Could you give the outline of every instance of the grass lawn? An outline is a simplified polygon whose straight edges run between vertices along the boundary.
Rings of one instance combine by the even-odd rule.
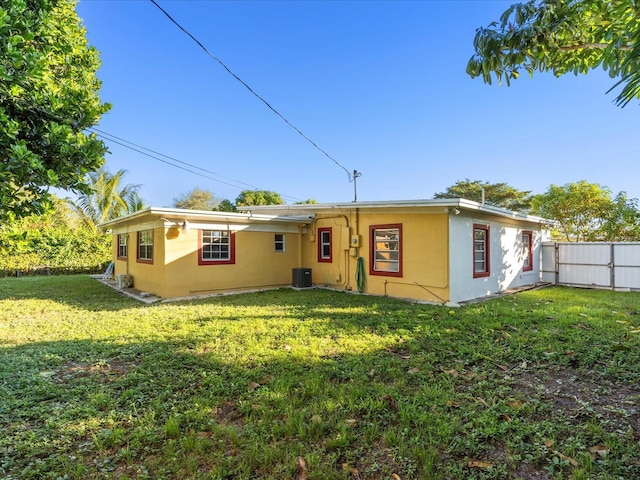
[[[561,288],[540,289],[456,309],[320,290],[282,290],[150,306],[141,305],[85,276],[0,279],[0,479],[309,479],[640,479],[640,294]]]

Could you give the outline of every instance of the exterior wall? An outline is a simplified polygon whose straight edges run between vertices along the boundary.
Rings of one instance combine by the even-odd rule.
[[[154,209],[106,225],[113,228],[115,273],[132,275],[135,288],[163,297],[173,297],[291,285],[293,267],[311,268],[313,285],[356,291],[360,286],[356,276],[359,262],[364,266],[364,293],[440,303],[457,302],[480,297],[540,280],[542,230],[537,220],[508,217],[503,214],[480,209],[480,205],[456,208],[438,203],[434,205],[338,205],[309,210],[309,215],[295,217],[231,214]],[[397,272],[374,271],[372,232],[373,228],[397,228],[400,232],[400,263]],[[200,260],[199,241],[202,230],[228,230],[235,233],[234,261],[204,264]],[[490,273],[474,279],[473,260],[473,224],[485,225],[489,227]],[[154,252],[152,265],[136,261],[137,231],[154,230]],[[523,231],[532,232],[532,270],[524,271]],[[129,234],[128,259],[117,259],[117,234]],[[320,232],[331,232],[331,251],[319,253]],[[394,247],[385,246],[396,241],[379,239],[381,255],[395,256]],[[285,251],[275,251],[275,234],[285,234]],[[388,259],[378,265],[393,265]]]
[[[158,295],[162,295],[164,273],[165,269],[164,260],[164,239],[163,237],[164,229],[158,226],[154,223],[144,223],[128,229],[114,230],[113,240],[114,246],[114,276],[120,274],[126,274],[133,277],[133,286],[137,289]],[[145,230],[153,230],[153,263],[142,263],[137,260],[137,242],[138,232]],[[128,235],[128,250],[126,260],[121,260],[117,258],[117,243],[118,233]]]
[[[451,280],[451,302],[457,302],[482,297],[512,288],[538,282],[541,274],[541,248],[542,234],[538,225],[521,222],[498,221],[494,218],[479,216],[474,218],[463,215],[453,215],[449,217],[450,227],[450,246],[449,257]],[[489,253],[490,271],[488,276],[475,278],[473,274],[474,262],[473,253],[473,224],[489,225]],[[523,230],[532,232],[533,268],[529,271],[523,271],[524,259],[522,237]]]
[[[315,285],[329,286],[336,288],[347,288],[349,281],[353,282],[353,276],[355,260],[350,257],[349,252],[350,235],[353,230],[349,228],[351,221],[349,214],[344,215],[319,215],[315,222],[307,228],[307,232],[303,237],[303,266],[312,269],[312,280]],[[318,229],[326,229],[331,228],[331,261],[318,261],[320,238],[318,234]]]
[[[230,291],[291,285],[293,268],[299,266],[299,234],[296,226],[286,225],[255,226],[251,225],[205,224],[195,224],[186,232],[179,228],[165,228],[163,219],[155,219],[147,222],[113,229],[113,255],[115,266],[114,275],[127,274],[133,277],[133,287],[165,298]],[[235,233],[235,264],[199,265],[199,238],[201,229],[228,229]],[[138,262],[136,258],[137,248],[137,231],[154,229],[153,264]],[[126,261],[117,258],[117,234],[129,234],[128,255]],[[275,252],[275,233],[285,234],[285,252]]]
[[[235,232],[235,264],[218,264],[198,265],[198,245],[200,230],[193,228],[187,233],[181,233],[176,236],[168,234],[165,238],[165,256],[166,266],[164,287],[157,293],[164,297],[172,297],[261,288],[291,285],[293,268],[297,266],[299,246],[298,233],[282,232],[251,231],[243,227]],[[275,252],[274,233],[285,233],[285,252]],[[207,229],[216,229],[210,225]]]
[[[330,214],[318,214],[315,223],[309,226],[303,237],[303,266],[312,268],[313,284],[343,289],[358,290],[355,276],[358,257],[363,257],[366,283],[364,293],[442,303],[449,300],[448,251],[448,216],[440,208],[436,214],[433,209],[413,209],[410,214],[406,209],[375,209],[346,209]],[[401,246],[402,275],[371,275],[371,254],[370,225],[398,224],[402,226]],[[318,228],[332,228],[332,260],[329,264],[318,260]],[[354,234],[361,247],[350,248]]]

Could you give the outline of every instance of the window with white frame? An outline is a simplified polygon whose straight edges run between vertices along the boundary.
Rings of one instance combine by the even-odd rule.
[[[153,263],[153,230],[145,230],[138,232],[137,236],[138,242],[137,261],[144,263]]]
[[[332,262],[332,227],[325,227],[323,228],[318,228],[318,262]]]
[[[199,238],[200,243],[198,263],[202,265],[221,264],[228,264],[235,263],[235,233],[228,230],[201,230]]]
[[[523,271],[529,271],[533,270],[533,255],[532,240],[533,236],[531,231],[522,231],[523,257]]]
[[[486,277],[490,275],[489,225],[474,224],[473,229],[473,278]]]
[[[126,259],[127,257],[127,248],[128,234],[118,234],[117,237],[117,258],[120,259]]]
[[[277,252],[284,252],[285,250],[285,235],[283,234],[275,234],[274,237],[274,250]]]
[[[370,226],[370,275],[398,276],[402,276],[402,224],[391,224],[387,225],[374,225]]]

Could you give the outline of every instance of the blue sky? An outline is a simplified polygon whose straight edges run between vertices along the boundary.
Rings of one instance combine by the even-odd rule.
[[[605,93],[615,83],[600,69],[585,76],[524,75],[508,87],[490,86],[465,74],[476,29],[498,19],[510,1],[251,1],[157,0],[160,5],[261,96],[346,169],[363,172],[357,183],[359,200],[426,199],[465,178],[508,183],[516,188],[542,193],[550,186],[585,179],[640,198],[639,115],[637,102],[621,109],[613,104],[614,95]],[[88,41],[101,52],[102,99],[114,105],[97,126],[102,131],[215,173],[203,178],[109,142],[108,170],[127,169],[126,183],[141,184],[141,195],[148,206],[170,206],[176,197],[196,187],[212,191],[218,197],[233,200],[244,187],[278,191],[288,203],[311,198],[324,202],[352,201],[354,192],[347,173],[295,132],[177,28],[150,1],[82,0],[76,8],[87,30]]]

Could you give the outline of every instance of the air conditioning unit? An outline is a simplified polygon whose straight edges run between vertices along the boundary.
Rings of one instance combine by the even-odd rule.
[[[294,268],[292,272],[292,286],[299,288],[307,288],[312,287],[312,270],[309,268]]]
[[[127,288],[132,286],[133,284],[133,278],[130,276],[126,274],[120,274],[116,275],[116,287],[119,288]]]

